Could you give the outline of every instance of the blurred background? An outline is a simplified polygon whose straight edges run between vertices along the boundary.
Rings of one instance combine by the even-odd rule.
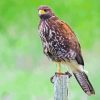
[[[53,9],[57,16],[68,23],[74,31],[79,39],[79,40],[81,44],[83,55],[85,62],[85,69],[89,72],[88,74],[91,81],[94,87],[96,92],[95,96],[88,97],[81,89],[74,78],[72,77],[70,80],[69,84],[70,100],[100,100],[100,4],[99,6],[100,2],[99,0],[4,0],[0,1],[0,100],[53,100],[54,93],[53,86],[50,81],[50,77],[53,76],[56,71],[56,65],[47,59],[43,53],[42,47],[39,35],[38,28],[39,20],[37,8],[41,5],[48,5]],[[64,64],[62,67],[63,72],[67,71],[67,66],[66,68]]]

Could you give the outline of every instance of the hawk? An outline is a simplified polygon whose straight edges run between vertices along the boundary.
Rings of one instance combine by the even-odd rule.
[[[46,6],[40,6],[38,9],[38,11],[40,19],[39,27],[40,37],[42,42],[44,54],[48,57],[53,61],[57,63],[58,65],[58,71],[59,75],[61,72],[61,68],[60,68],[62,63],[66,63],[64,64],[69,65],[76,79],[83,90],[87,95],[90,95],[95,94],[93,87],[90,82],[87,75],[86,76],[86,71],[84,69],[84,61],[82,56],[81,49],[80,45],[76,36],[72,29],[63,21],[58,18],[51,9],[50,7]]]

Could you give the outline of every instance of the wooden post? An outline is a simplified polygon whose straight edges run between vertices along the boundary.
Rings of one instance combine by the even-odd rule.
[[[72,75],[68,72],[64,73],[63,73],[60,75],[56,73],[52,78],[52,80],[51,78],[53,85],[54,83],[54,100],[68,100],[68,81],[71,76]]]

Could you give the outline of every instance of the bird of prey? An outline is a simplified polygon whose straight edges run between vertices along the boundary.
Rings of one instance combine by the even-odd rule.
[[[66,63],[64,64],[69,65],[76,79],[83,90],[87,95],[91,95],[96,93],[95,92],[92,85],[91,84],[86,73],[84,69],[84,61],[82,56],[81,49],[80,45],[76,36],[72,29],[63,21],[58,18],[51,9],[50,7],[46,6],[41,6],[38,8],[38,12],[40,19],[39,27],[40,37],[42,42],[44,54],[48,57],[53,61],[57,63],[58,65],[58,73],[61,73],[61,68],[60,68],[62,63]]]

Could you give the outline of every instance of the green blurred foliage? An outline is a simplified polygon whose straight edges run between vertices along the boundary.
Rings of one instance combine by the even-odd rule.
[[[81,90],[77,83],[78,82],[74,83],[75,80],[72,77],[70,84],[71,91],[70,100],[84,100],[96,100],[100,100],[99,86],[100,82],[99,77],[100,74],[98,68],[99,70],[100,63],[99,65],[100,53],[100,10],[100,1],[94,0],[30,0],[4,0],[0,1],[0,100],[53,100],[53,87],[51,83],[49,82],[49,78],[55,73],[56,69],[55,65],[52,65],[44,55],[43,56],[41,43],[38,31],[38,27],[39,21],[38,12],[37,10],[40,5],[47,5],[51,7],[59,18],[63,20],[67,23],[69,24],[76,34],[81,44],[84,58],[86,63],[86,67],[89,71],[89,75],[92,82],[96,91],[96,95],[91,97],[87,97]]]

